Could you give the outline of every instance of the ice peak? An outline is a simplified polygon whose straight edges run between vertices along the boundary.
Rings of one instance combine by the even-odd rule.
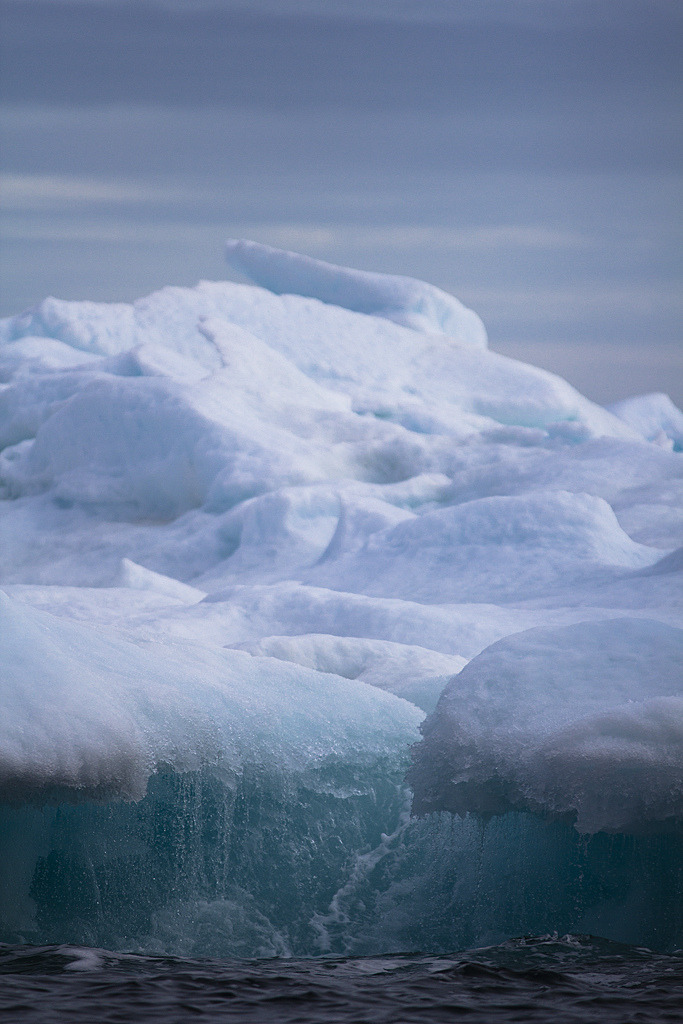
[[[462,343],[485,349],[487,343],[486,331],[479,317],[454,297],[432,285],[409,277],[362,271],[336,265],[293,252],[277,249],[254,241],[230,239],[226,244],[226,256],[229,264],[259,285],[277,294],[289,293],[313,298],[357,312],[383,317],[423,333],[442,333]]]

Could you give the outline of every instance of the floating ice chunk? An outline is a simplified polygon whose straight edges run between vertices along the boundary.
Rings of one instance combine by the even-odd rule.
[[[462,343],[485,349],[487,342],[485,329],[478,316],[453,297],[432,285],[412,278],[360,271],[331,264],[292,252],[277,249],[252,241],[231,239],[226,243],[227,262],[256,283],[278,294],[288,293],[311,297],[358,312],[383,317],[425,333],[443,333]]]
[[[181,949],[192,931],[213,933],[206,955],[318,951],[310,926],[332,902],[343,953],[370,922],[370,949],[451,947],[501,928],[520,931],[592,926],[610,900],[612,920],[652,919],[627,930],[626,939],[680,945],[679,827],[628,841],[599,834],[586,843],[565,821],[585,831],[651,829],[681,818],[681,687],[682,455],[661,446],[680,434],[678,416],[661,396],[630,400],[609,412],[588,401],[561,378],[488,351],[479,321],[455,300],[420,282],[361,273],[248,244],[234,245],[233,256],[272,290],[226,282],[163,289],[128,305],[49,301],[0,325],[0,529],[0,577],[14,599],[0,607],[0,864],[0,938],[118,943]],[[483,831],[475,816],[407,821],[405,770],[419,719],[440,701],[416,756],[416,808],[507,813]],[[565,818],[548,829],[538,815]]]
[[[620,572],[644,568],[661,558],[661,552],[633,542],[622,529],[606,501],[589,495],[555,491],[508,497],[483,498],[450,508],[432,511],[372,535],[358,551],[312,568],[304,577],[309,582],[338,589],[425,602],[509,600],[552,592],[583,581],[609,579]]]
[[[419,646],[353,637],[343,637],[321,634],[309,634],[296,636],[274,636],[236,646],[254,655],[263,655],[294,663],[322,672],[330,672],[345,678],[356,679],[396,694],[429,711],[433,709],[448,678],[461,670],[467,661],[461,657],[445,655]]]
[[[122,560],[120,573],[115,585],[136,590],[148,590],[158,594],[171,597],[178,600],[187,605],[199,602],[206,596],[205,592],[174,579],[146,568],[124,557]]]
[[[580,623],[560,629],[534,629],[501,640],[478,655],[447,686],[434,713],[423,726],[424,739],[417,749],[411,776],[415,789],[415,810],[419,813],[442,810],[494,814],[517,808],[573,818],[580,832],[635,832],[683,818],[683,630],[651,621],[625,618],[593,623]]]
[[[676,447],[680,450],[683,446],[683,412],[676,407],[668,395],[661,393],[653,393],[623,400],[610,406],[609,411],[637,431],[647,440],[667,447]]]
[[[260,765],[278,777],[338,764],[368,768],[379,758],[400,762],[407,744],[414,740],[421,713],[412,705],[374,687],[270,659],[253,658],[241,651],[158,645],[142,648],[118,637],[36,611],[0,593],[0,660],[2,664],[0,735],[0,795],[6,799],[24,798],[39,801],[60,795],[69,799],[140,799],[144,794],[150,775],[163,765],[179,773],[212,765],[225,780],[240,774],[247,764]]]
[[[680,945],[680,884],[675,879],[680,831],[635,838],[622,862],[623,837],[583,839],[564,822],[547,829],[538,815],[574,820],[581,831],[653,829],[681,818],[680,630],[681,612],[681,455],[644,442],[678,423],[663,400],[639,399],[612,413],[589,402],[560,378],[485,350],[474,316],[428,284],[346,270],[263,248],[241,246],[266,284],[289,295],[227,282],[161,290],[128,306],[49,301],[0,325],[0,471],[6,499],[0,502],[0,574],[15,599],[0,608],[0,862],[8,867],[0,898],[0,937],[86,938],[180,949],[193,929],[213,933],[206,953],[316,952],[306,928],[332,902],[343,952],[370,920],[369,947],[428,948],[485,936],[502,919],[511,930],[587,927],[619,887],[629,894],[612,912],[622,922],[638,900],[657,927],[634,927],[631,939]],[[416,809],[507,813],[481,833],[481,822],[436,816],[408,823],[404,773],[421,714],[435,709],[415,758]],[[640,621],[603,622],[618,614],[640,616]],[[491,885],[478,886],[483,862]]]

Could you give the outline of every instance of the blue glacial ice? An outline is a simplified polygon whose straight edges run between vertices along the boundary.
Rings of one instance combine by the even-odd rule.
[[[341,268],[250,242],[230,242],[228,258],[256,284],[221,282],[168,288],[128,305],[44,299],[36,308],[0,322],[0,704],[0,941],[52,941],[189,954],[262,955],[450,949],[529,932],[582,930],[666,949],[683,944],[683,649],[683,416],[665,396],[640,396],[603,410],[556,376],[488,351],[481,321],[457,300],[422,282]]]

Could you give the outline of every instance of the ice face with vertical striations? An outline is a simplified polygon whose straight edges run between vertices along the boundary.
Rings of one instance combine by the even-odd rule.
[[[528,932],[583,930],[665,948],[683,944],[680,851],[683,822],[683,455],[679,452],[681,415],[664,396],[642,396],[603,410],[552,374],[492,353],[477,315],[429,284],[337,267],[249,242],[230,242],[228,256],[256,285],[221,282],[168,288],[128,305],[49,300],[0,324],[0,654],[0,938],[220,955],[441,950]]]

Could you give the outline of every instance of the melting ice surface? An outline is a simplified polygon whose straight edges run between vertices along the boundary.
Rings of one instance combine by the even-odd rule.
[[[201,955],[437,952],[527,933],[582,931],[665,949],[683,945],[683,455],[683,417],[663,395],[636,397],[605,411],[553,375],[488,351],[482,322],[455,299],[422,282],[339,268],[251,243],[230,242],[227,257],[256,284],[202,283],[193,289],[170,287],[129,305],[54,300],[0,323],[1,650],[0,785],[0,939]]]

